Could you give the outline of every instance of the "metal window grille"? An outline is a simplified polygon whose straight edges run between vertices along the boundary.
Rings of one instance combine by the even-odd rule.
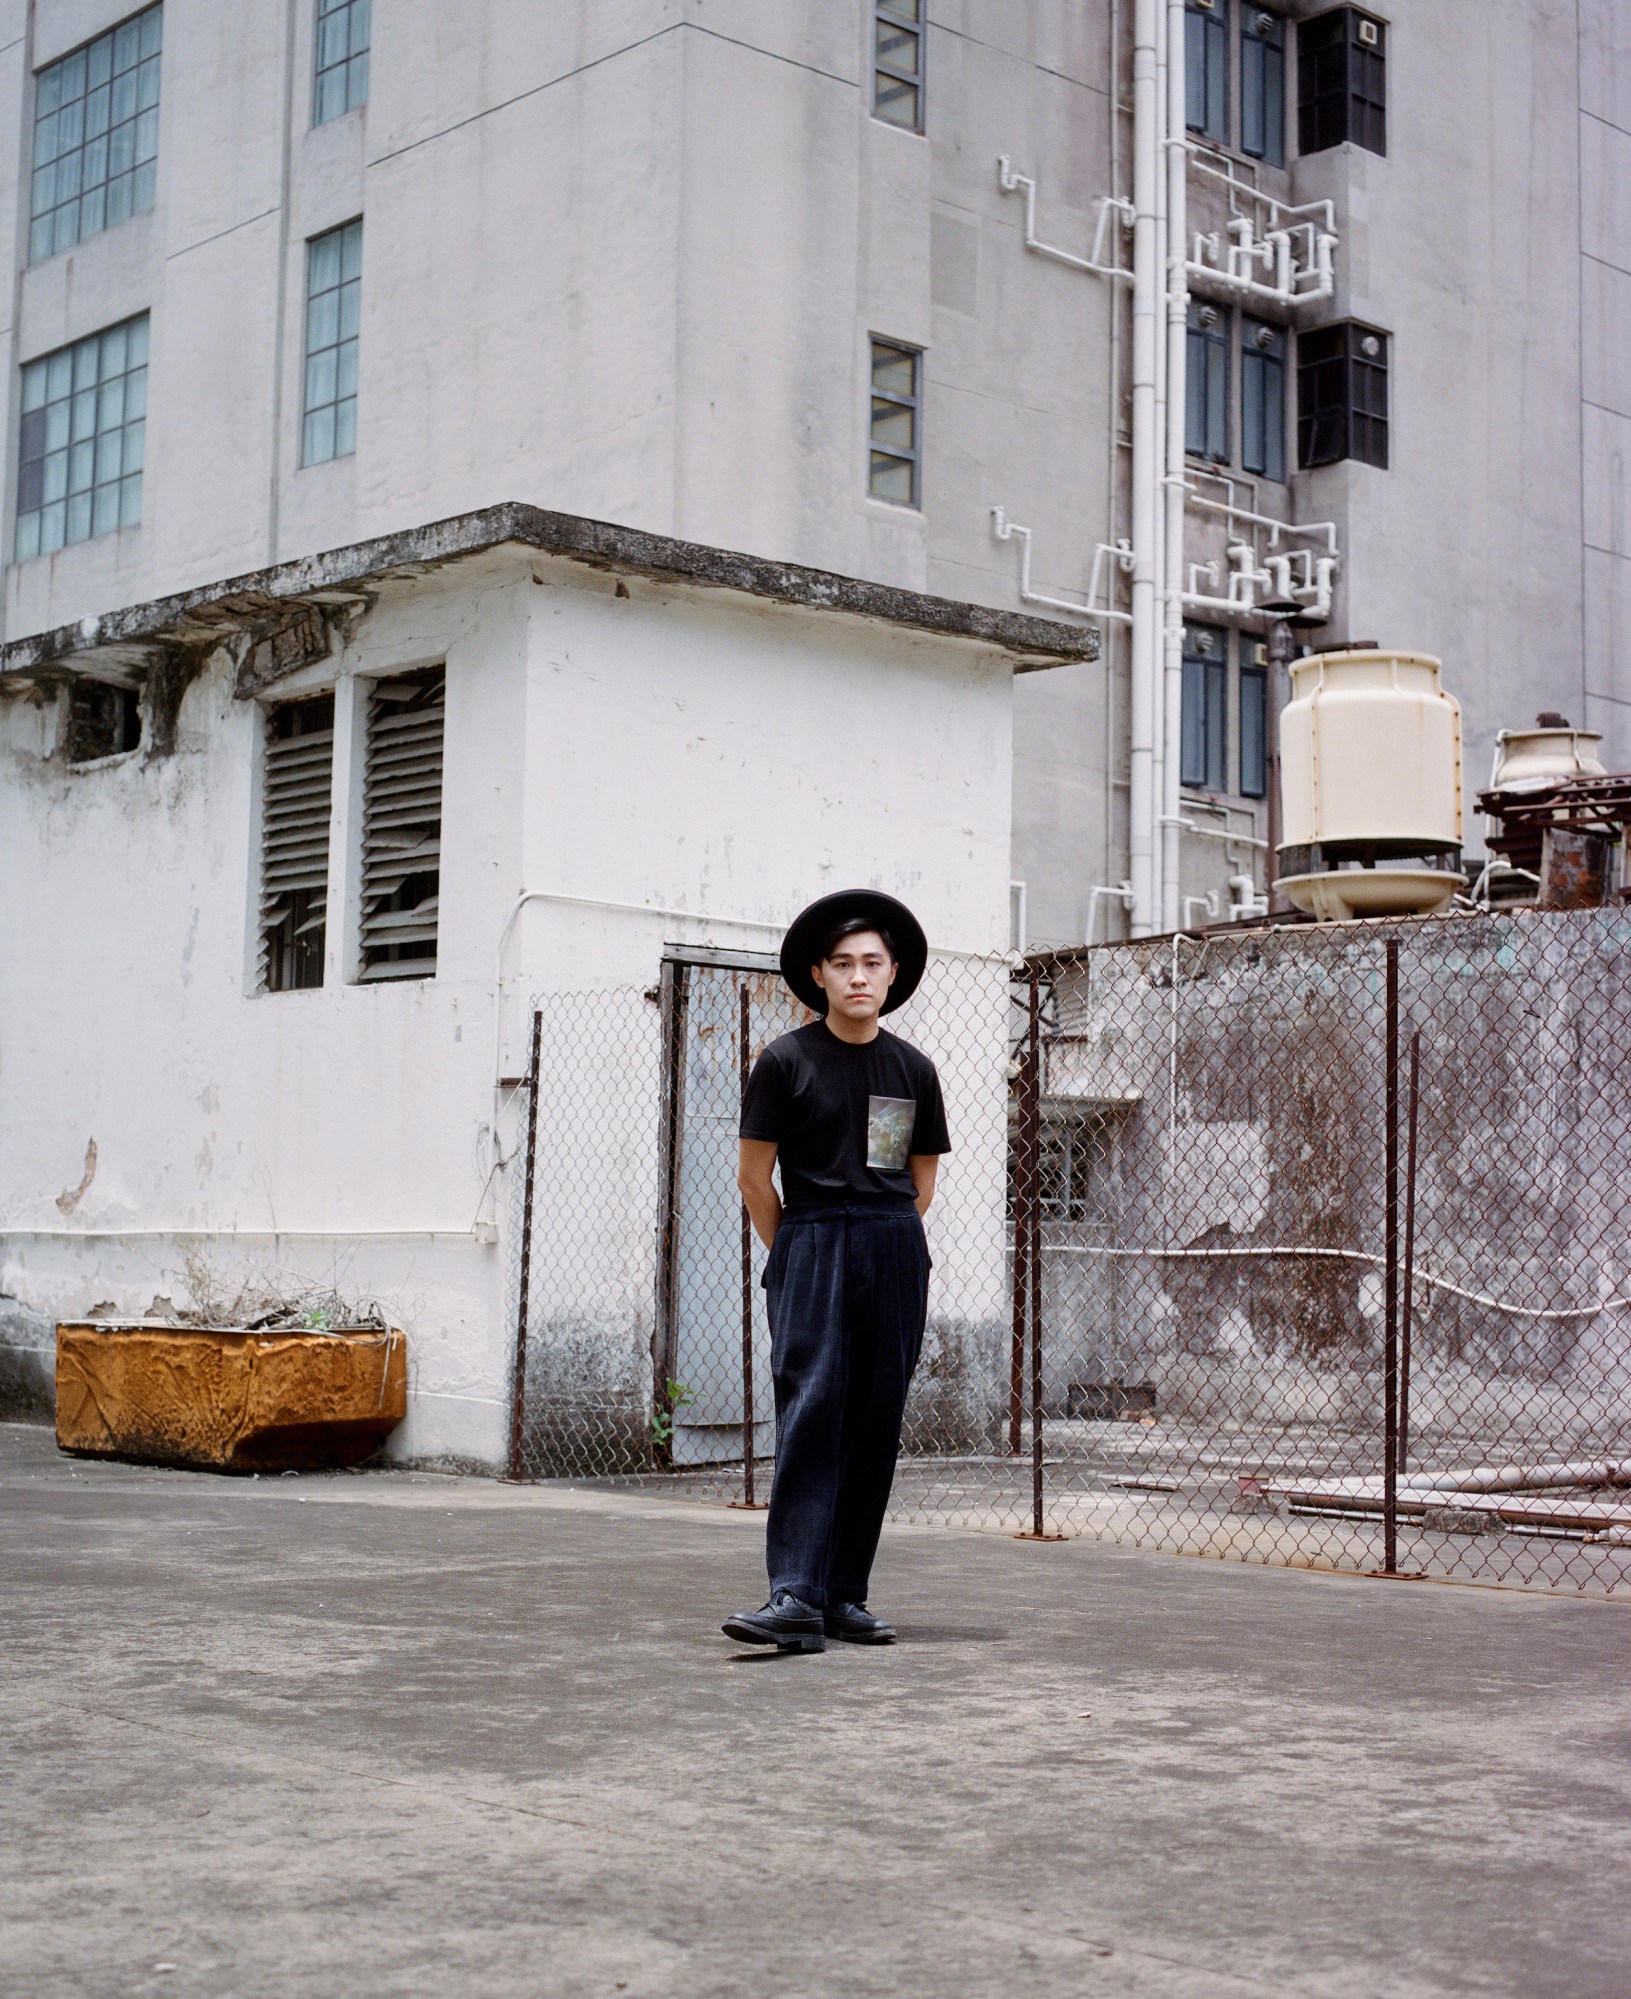
[[[319,988],[324,980],[334,734],[334,698],[332,693],[309,699],[286,702],[267,708],[265,725],[260,932],[260,988],[266,992]]]
[[[149,320],[144,314],[29,363],[22,369],[15,552],[19,561],[141,521]]]
[[[1282,15],[1249,5],[1244,6],[1240,42],[1241,84],[1241,151],[1272,166],[1285,165],[1286,95],[1286,24]]]
[[[926,1226],[933,1261],[928,1324],[908,1400],[891,1517],[1351,1572],[1412,1573],[1605,1595],[1631,1594],[1631,1186],[1623,1050],[1631,1033],[1631,906],[1385,922],[1264,926],[1033,955],[1015,978],[1006,960],[933,956],[919,993],[887,1023],[937,1063],[953,1143]],[[647,1494],[758,1505],[771,1490],[775,1441],[763,1250],[745,1227],[734,1178],[742,1074],[768,1041],[806,1018],[766,961],[673,951],[650,984],[536,997],[510,1233],[511,1473],[619,1480]]]
[[[371,27],[371,0],[317,0],[314,76],[313,124],[318,126],[365,104],[368,98]]]
[[[132,215],[152,209],[155,197],[163,6],[155,4],[36,73],[29,262],[41,261]]]
[[[1239,789],[1242,796],[1254,799],[1265,798],[1267,790],[1268,673],[1266,646],[1254,641],[1254,658],[1241,664],[1239,670]]]
[[[1302,333],[1298,343],[1298,461],[1305,468],[1352,458],[1385,469],[1389,464],[1388,335],[1380,330],[1351,322]]]
[[[1227,791],[1228,631],[1214,626],[1185,626],[1182,659],[1180,755],[1180,783],[1215,793]]]
[[[1229,116],[1228,98],[1229,0],[1186,0],[1185,25],[1185,73],[1186,119],[1189,129],[1220,145],[1227,144]]]
[[[873,117],[917,134],[924,130],[925,98],[923,0],[874,0]]]
[[[1242,422],[1241,461],[1245,469],[1281,483],[1286,479],[1286,373],[1287,337],[1283,328],[1249,318],[1243,322],[1242,357]]]
[[[369,697],[363,823],[361,949],[361,980],[366,982],[434,976],[437,956],[446,669],[439,668],[374,683]]]
[[[355,452],[362,239],[362,221],[356,220],[308,242],[308,271],[302,449],[301,465],[310,466]]]
[[[869,494],[875,498],[914,508],[921,504],[921,351],[874,338],[871,344],[871,392]]]
[[[1386,154],[1386,30],[1384,24],[1352,7],[1342,7],[1298,23],[1298,147],[1304,155],[1352,142],[1379,154]]]
[[[1232,312],[1203,301],[1191,301],[1188,312],[1186,424],[1186,450],[1190,455],[1226,463],[1230,457],[1228,383]]]

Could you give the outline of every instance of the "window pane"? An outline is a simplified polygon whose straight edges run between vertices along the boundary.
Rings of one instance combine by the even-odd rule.
[[[1228,128],[1227,77],[1228,55],[1228,0],[1188,0],[1185,16],[1185,72],[1186,120],[1190,129],[1219,144],[1227,143]]]
[[[369,0],[317,0],[314,52],[313,122],[319,125],[365,103],[367,95],[371,15]]]
[[[42,554],[115,528],[121,521],[120,477],[141,463],[142,424],[126,421],[145,387],[145,366],[127,367],[132,355],[146,353],[145,318],[86,338],[22,369],[23,413],[19,428],[17,551]],[[37,511],[37,520],[22,532],[22,515]],[[132,502],[139,505],[139,487]]]
[[[1285,164],[1285,74],[1284,23],[1279,17],[1262,10],[1248,8],[1246,25],[1241,38],[1241,144],[1243,152],[1277,166]]]
[[[886,445],[905,452],[911,452],[915,441],[914,411],[909,407],[874,400],[873,404],[872,435],[874,443]]]
[[[1239,787],[1242,796],[1260,798],[1266,795],[1267,695],[1267,672],[1261,667],[1243,665],[1240,670]]]
[[[915,394],[917,354],[874,342],[872,350],[872,378],[875,388],[909,398]]]
[[[152,7],[39,73],[36,78],[33,182],[29,209],[38,224],[29,231],[31,260],[53,255],[151,205],[156,177],[150,170],[132,186],[121,177],[156,155],[161,7]],[[149,49],[149,61],[135,68],[142,48]]]
[[[879,73],[876,79],[874,113],[881,120],[914,131],[919,127],[919,106],[917,86],[901,82]]]
[[[914,502],[914,469],[910,461],[886,456],[874,450],[871,457],[871,468],[869,490],[874,497],[909,506]]]

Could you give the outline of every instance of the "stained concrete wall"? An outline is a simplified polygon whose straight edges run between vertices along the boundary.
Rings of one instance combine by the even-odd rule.
[[[513,1157],[525,1027],[533,993],[650,986],[667,940],[766,948],[797,908],[824,888],[874,880],[914,899],[938,945],[972,951],[1002,944],[1007,911],[1009,662],[992,648],[877,627],[863,619],[605,576],[510,549],[385,587],[340,653],[277,685],[272,699],[335,688],[337,716],[326,980],[320,990],[255,992],[260,704],[234,698],[232,661],[218,652],[184,695],[174,754],[139,751],[74,769],[63,761],[60,702],[50,693],[0,703],[1,932],[25,944],[0,955],[0,1292],[41,1323],[106,1304],[119,1313],[325,1285],[380,1304],[411,1336],[411,1403],[398,1454],[492,1462],[502,1453],[512,1206],[498,1156]],[[426,981],[355,984],[363,697],[370,677],[445,659],[448,674],[438,974]],[[635,1202],[601,1230],[622,1298],[640,1291],[656,1215]],[[626,1114],[656,1131],[656,1095],[631,1084]]]

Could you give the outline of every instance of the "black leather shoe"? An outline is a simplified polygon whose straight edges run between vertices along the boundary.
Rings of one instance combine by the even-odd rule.
[[[778,1590],[760,1611],[732,1615],[722,1626],[724,1633],[737,1641],[750,1644],[774,1644],[783,1651],[821,1652],[825,1649],[822,1611],[784,1590]]]
[[[863,1644],[886,1644],[895,1642],[898,1633],[889,1623],[871,1614],[863,1604],[843,1603],[827,1606],[823,1614],[824,1631],[828,1637]]]

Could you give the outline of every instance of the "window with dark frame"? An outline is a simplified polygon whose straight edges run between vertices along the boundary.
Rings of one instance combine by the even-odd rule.
[[[22,561],[138,523],[141,519],[148,354],[148,317],[144,314],[23,365],[21,381],[15,558]]]
[[[924,132],[925,95],[924,82],[925,26],[922,0],[873,0],[873,117],[915,134]]]
[[[66,760],[71,764],[91,762],[133,751],[141,745],[142,736],[141,694],[138,688],[81,677],[71,683],[67,699]]]
[[[321,125],[367,103],[368,95],[371,28],[371,0],[316,0],[313,125]]]
[[[446,683],[445,668],[438,667],[373,683],[368,700],[362,838],[361,982],[432,977],[437,968],[442,787]]]
[[[1183,637],[1180,748],[1180,783],[1215,794],[1227,792],[1227,752],[1228,634],[1225,628],[1186,624]]]
[[[1185,450],[1191,455],[1222,464],[1230,457],[1228,395],[1232,312],[1208,302],[1191,300],[1188,310]]]
[[[260,990],[274,992],[319,988],[324,982],[334,735],[334,696],[328,693],[316,697],[279,703],[266,710],[263,787],[260,922]]]
[[[1255,640],[1250,661],[1243,658],[1239,670],[1239,791],[1244,798],[1263,799],[1267,793],[1268,665],[1266,644]]]
[[[1279,13],[1249,5],[1243,6],[1240,39],[1240,148],[1243,153],[1278,168],[1286,164],[1286,21]]]
[[[163,6],[153,5],[36,73],[28,261],[36,264],[137,213],[151,210],[155,202]]]
[[[921,505],[921,351],[876,338],[871,341],[871,387],[869,495],[879,500],[914,508]]]
[[[1353,7],[1344,6],[1298,23],[1298,147],[1301,154],[1309,154],[1351,142],[1381,155],[1386,155],[1386,29],[1383,23]]]
[[[356,426],[362,224],[359,219],[309,240],[301,465],[310,466],[353,454],[356,448]]]
[[[1041,1123],[1037,1163],[1038,1201],[1042,1214],[1057,1220],[1105,1222],[1112,1218],[1111,1185],[1112,1139],[1104,1115],[1079,1110],[1061,1111],[1046,1110]],[[1010,1148],[1011,1162],[1018,1148]]]
[[[1186,0],[1184,46],[1186,121],[1188,129],[1222,146],[1228,143],[1229,0]]]
[[[1242,323],[1241,384],[1241,463],[1245,469],[1282,484],[1286,478],[1286,378],[1287,334],[1282,327],[1248,317]]]
[[[1298,461],[1304,469],[1351,459],[1386,469],[1389,463],[1388,334],[1353,321],[1300,333],[1298,340]]]

